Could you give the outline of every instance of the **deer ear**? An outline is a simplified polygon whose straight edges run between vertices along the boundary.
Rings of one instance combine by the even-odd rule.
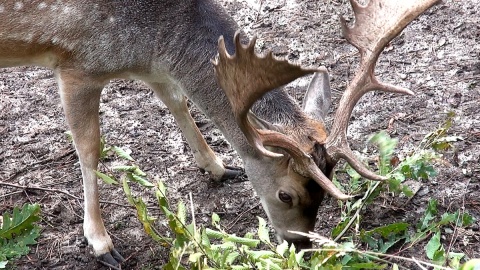
[[[328,72],[315,73],[305,95],[302,103],[303,111],[308,115],[314,119],[323,122],[324,118],[327,114],[331,104],[331,92]]]
[[[259,129],[276,131],[277,132],[283,133],[284,129],[279,125],[273,124],[261,118],[260,118],[251,112],[250,111],[247,115],[248,120],[255,128]]]

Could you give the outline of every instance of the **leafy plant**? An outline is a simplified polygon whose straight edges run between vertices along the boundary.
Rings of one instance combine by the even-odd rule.
[[[406,179],[425,181],[437,175],[432,164],[442,156],[437,152],[453,148],[452,143],[463,138],[456,136],[448,136],[448,130],[452,124],[454,114],[449,114],[447,120],[435,131],[427,134],[415,151],[401,160],[393,153],[398,140],[389,137],[385,132],[381,132],[371,137],[370,142],[378,145],[379,153],[377,165],[379,174],[388,176],[389,180],[385,182],[375,182],[363,179],[351,167],[345,170],[351,176],[349,186],[352,192],[358,192],[363,188],[366,194],[360,199],[354,202],[346,202],[342,204],[342,221],[331,231],[336,241],[341,239],[354,224],[357,229],[361,220],[360,211],[385,191],[395,194],[401,193],[411,198],[414,194],[407,185],[403,184]],[[365,244],[373,251],[384,255],[394,246],[402,246],[396,253],[400,253],[417,245],[422,241],[429,239],[425,247],[426,254],[433,264],[438,266],[447,264],[456,269],[460,266],[460,259],[464,256],[462,253],[446,252],[441,242],[441,228],[446,226],[463,227],[469,226],[474,222],[474,218],[467,213],[444,213],[439,219],[436,200],[430,200],[426,212],[412,233],[412,225],[404,222],[392,223],[369,230],[361,230],[355,234],[351,235],[346,239],[358,239]]]
[[[454,142],[463,140],[462,136],[447,135],[448,131],[451,127],[453,123],[453,119],[455,116],[454,112],[450,111],[447,115],[446,121],[436,130],[427,134],[421,142],[420,147],[425,149],[430,148],[436,151],[443,151],[454,147],[452,143]]]
[[[259,218],[259,226],[256,235],[248,232],[244,237],[228,234],[220,225],[220,216],[212,214],[212,223],[213,229],[196,225],[193,208],[190,222],[187,222],[187,207],[182,201],[178,202],[175,212],[171,207],[167,196],[167,190],[163,182],[158,179],[153,188],[159,207],[167,221],[167,229],[172,233],[174,237],[166,237],[159,234],[155,218],[149,215],[146,205],[142,199],[132,195],[128,178],[124,176],[123,181],[124,191],[129,201],[137,210],[137,215],[144,227],[145,232],[161,245],[170,248],[169,260],[163,269],[250,269],[254,268],[261,269],[304,269],[303,251],[297,253],[294,246],[289,247],[286,242],[277,246],[270,242],[269,235],[265,220]],[[144,183],[136,182],[142,185]]]
[[[20,256],[28,254],[30,250],[30,245],[36,244],[36,240],[40,234],[40,228],[35,224],[39,219],[40,207],[36,204],[25,204],[21,209],[16,207],[13,210],[13,214],[5,213],[1,216],[0,231],[0,268],[5,268],[9,261],[20,257]]]
[[[270,241],[269,234],[265,220],[259,218],[258,230],[242,236],[230,234],[222,227],[220,217],[213,212],[211,227],[196,224],[192,195],[190,194],[190,212],[185,202],[179,201],[174,209],[167,196],[167,188],[162,180],[150,181],[145,173],[134,163],[134,159],[120,148],[101,145],[105,152],[114,153],[129,164],[107,168],[107,173],[97,172],[98,176],[109,184],[121,184],[129,202],[136,208],[138,218],[143,225],[145,232],[160,245],[169,248],[168,263],[162,267],[168,270],[179,269],[384,269],[391,265],[394,270],[400,266],[385,259],[405,260],[420,265],[443,269],[460,269],[460,260],[465,256],[461,253],[446,252],[440,240],[442,229],[446,226],[468,226],[474,222],[474,218],[467,213],[445,213],[439,217],[436,200],[430,201],[424,215],[415,226],[405,222],[397,222],[368,230],[360,229],[347,236],[349,229],[355,223],[359,228],[361,208],[373,202],[383,192],[413,196],[413,192],[403,183],[407,179],[424,181],[436,175],[432,163],[441,157],[431,147],[438,144],[438,149],[447,149],[445,143],[450,144],[455,139],[445,139],[450,122],[441,127],[446,129],[429,134],[418,149],[401,160],[396,156],[394,151],[397,141],[384,132],[374,135],[369,141],[378,145],[379,152],[378,165],[378,173],[389,177],[388,182],[374,182],[363,179],[351,168],[345,170],[351,177],[348,193],[364,192],[363,197],[356,201],[349,201],[342,204],[342,222],[332,231],[335,241],[326,238],[313,233],[307,234],[320,248],[307,251],[297,251],[294,246],[290,246],[285,242],[278,245]],[[158,222],[157,218],[150,214],[143,199],[132,194],[131,184],[137,184],[150,189],[153,193],[166,222]],[[418,260],[388,254],[394,246],[398,253],[411,248],[426,240],[425,251],[431,262],[422,262]],[[478,261],[470,261],[461,269],[472,269]],[[445,268],[445,263],[453,268]],[[309,256],[303,256],[308,252]]]

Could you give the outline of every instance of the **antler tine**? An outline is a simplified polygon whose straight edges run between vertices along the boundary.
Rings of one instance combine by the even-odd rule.
[[[264,145],[279,147],[286,151],[291,157],[293,168],[297,173],[314,180],[326,191],[337,199],[345,200],[352,197],[342,193],[320,170],[311,157],[305,153],[296,141],[286,135],[270,130],[256,129],[252,122],[262,121],[249,111],[252,105],[267,92],[292,81],[304,75],[316,72],[327,72],[324,67],[316,69],[306,69],[290,64],[286,61],[275,60],[271,51],[265,57],[260,57],[254,53],[255,39],[254,37],[245,48],[241,43],[238,31],[234,38],[236,53],[232,56],[227,53],[223,36],[219,40],[219,55],[213,62],[218,83],[224,90],[233,110],[237,122],[251,145],[264,155],[274,157],[283,156],[280,154],[274,153],[265,149]]]
[[[299,146],[294,141],[283,134],[273,131],[256,129],[247,117],[250,109],[256,100],[260,99],[265,93],[290,82],[298,78],[311,73],[325,71],[322,69],[306,69],[289,63],[285,60],[278,60],[273,57],[272,53],[269,53],[265,56],[258,56],[254,51],[256,37],[245,46],[240,43],[240,33],[237,31],[234,38],[235,48],[235,54],[231,55],[226,51],[224,37],[219,37],[219,53],[216,59],[212,61],[215,67],[215,73],[219,84],[225,92],[230,103],[237,122],[242,131],[251,145],[264,155],[274,157],[283,156],[280,154],[271,152],[265,149],[264,145],[280,147],[289,151],[288,149],[294,149]],[[252,113],[250,117],[256,117]]]
[[[346,195],[341,191],[332,183],[328,177],[326,177],[316,164],[311,157],[307,154],[298,146],[297,142],[286,136],[285,137],[285,142],[281,145],[276,146],[283,148],[292,157],[290,160],[293,170],[303,176],[312,179],[318,183],[323,189],[335,198],[341,200],[346,200],[352,198],[352,196]],[[258,130],[264,137],[264,141],[265,145],[269,145],[274,142],[271,140],[278,140],[272,136],[271,137],[270,131],[262,130]],[[286,145],[291,145],[294,147],[289,147]]]
[[[251,107],[257,99],[261,98],[267,92],[292,81],[304,75],[316,72],[326,72],[326,68],[312,69],[306,69],[290,64],[286,61],[275,60],[271,51],[265,57],[260,57],[254,53],[255,39],[254,37],[245,48],[241,43],[238,31],[234,38],[236,52],[232,57],[226,51],[224,38],[220,36],[219,43],[219,54],[214,63],[217,80],[225,92],[231,104],[236,120],[250,144],[262,154],[273,157],[283,156],[266,150],[264,145],[279,147],[286,151],[293,158],[289,159],[293,164],[293,169],[303,176],[313,179],[326,191],[338,199],[345,200],[352,197],[342,193],[320,170],[310,156],[306,154],[295,140],[281,133],[270,130],[256,129],[252,123],[260,120],[252,113],[248,113]]]
[[[404,0],[400,1],[384,0],[370,0],[365,6],[360,4],[355,0],[350,0],[355,16],[355,21],[352,27],[348,26],[344,18],[340,18],[344,35],[348,42],[355,46],[360,51],[360,64],[354,77],[341,98],[335,117],[331,132],[326,142],[326,148],[330,161],[334,164],[341,158],[345,159],[358,173],[367,178],[374,180],[385,180],[386,178],[375,174],[356,159],[347,142],[346,133],[349,118],[355,105],[362,96],[369,91],[376,90],[412,95],[414,93],[408,89],[384,83],[378,81],[374,74],[375,66],[379,56],[387,44],[396,36],[413,20],[440,0]]]
[[[346,200],[352,198],[352,196],[347,195],[340,191],[326,175],[321,171],[317,165],[310,156],[306,155],[303,151],[299,149],[299,151],[289,151],[289,155],[293,157],[290,162],[294,171],[303,176],[312,179],[318,183],[322,188],[324,190],[335,198],[341,200]]]

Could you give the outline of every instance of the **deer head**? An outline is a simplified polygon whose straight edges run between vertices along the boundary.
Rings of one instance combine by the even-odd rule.
[[[256,151],[256,156],[244,158],[246,170],[280,239],[284,239],[304,247],[309,246],[307,239],[297,236],[288,231],[313,231],[316,214],[323,196],[323,190],[341,201],[352,197],[341,192],[329,179],[330,173],[340,158],[344,159],[363,177],[374,180],[385,180],[385,176],[380,176],[371,171],[355,157],[348,144],[346,133],[349,119],[354,106],[363,95],[369,91],[376,90],[413,95],[410,90],[378,81],[374,74],[374,69],[378,58],[384,47],[414,19],[434,4],[438,0],[411,0],[405,1],[371,0],[364,6],[352,0],[350,0],[355,16],[355,22],[351,27],[342,19],[343,34],[347,41],[356,47],[360,53],[360,64],[352,80],[343,94],[328,137],[322,118],[328,109],[330,102],[330,89],[327,70],[323,67],[306,69],[274,58],[270,51],[263,57],[254,52],[255,38],[245,46],[241,44],[238,31],[234,38],[235,52],[232,56],[226,51],[224,37],[219,38],[219,54],[213,62],[218,83],[225,92],[228,98],[237,123],[249,143]],[[301,119],[295,127],[274,125],[257,116],[251,109],[255,102],[269,92],[302,76],[315,73],[304,101],[303,112],[299,113]]]

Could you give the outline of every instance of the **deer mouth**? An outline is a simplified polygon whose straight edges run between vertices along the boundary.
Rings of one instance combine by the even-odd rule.
[[[296,235],[293,237],[285,237],[281,235],[277,235],[278,240],[280,243],[284,241],[285,240],[290,245],[294,245],[297,251],[299,250],[308,249],[312,248],[312,243],[310,238],[301,236],[300,235]]]
[[[305,237],[307,238],[297,239],[284,239],[291,245],[293,244],[297,250],[309,249],[312,248],[312,243],[309,238]]]

